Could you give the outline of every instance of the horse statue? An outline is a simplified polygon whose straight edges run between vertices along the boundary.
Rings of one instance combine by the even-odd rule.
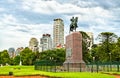
[[[76,29],[78,26],[77,27],[78,17],[74,17],[76,18],[72,17],[70,20],[71,22],[70,27],[70,31],[74,32],[72,31],[75,30],[76,32]]]

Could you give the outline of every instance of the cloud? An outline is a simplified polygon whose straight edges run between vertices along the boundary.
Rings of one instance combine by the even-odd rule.
[[[71,3],[78,6],[82,8],[90,8],[97,7],[98,3],[96,1],[90,0],[74,0],[69,3]]]
[[[6,0],[10,3],[15,3],[17,1],[13,0]]]
[[[71,16],[78,17],[78,25],[79,27],[77,29],[78,31],[93,32],[95,38],[98,34],[102,32],[113,32],[118,35],[120,36],[119,30],[120,30],[119,24],[120,26],[120,19],[119,21],[120,15],[120,0],[68,0],[70,1],[66,0],[17,0],[19,1],[11,0],[7,0],[3,1],[0,1],[1,2],[0,9],[0,34],[1,32],[0,43],[1,43],[0,48],[1,49],[5,47],[9,48],[10,47],[16,47],[14,48],[21,46],[28,46],[28,43],[31,37],[36,37],[38,40],[38,42],[40,37],[41,39],[42,34],[46,33],[50,33],[52,36],[53,24],[53,19],[58,18],[62,18],[64,22],[65,30],[65,36],[69,34],[69,30],[70,20]]]
[[[52,14],[59,13],[57,14],[62,13],[74,13],[72,12],[76,13],[79,12],[79,7],[78,7],[75,5],[65,3],[67,4],[61,4],[58,2],[54,0],[52,1],[44,1],[38,0],[40,1],[30,0],[24,0],[23,3],[23,9],[26,10],[31,10],[38,13],[45,14]]]
[[[38,40],[38,42],[41,37],[43,35],[41,34],[48,33],[52,34],[52,27],[51,23],[43,24],[24,24],[20,23],[20,20],[14,16],[10,14],[6,15],[8,14],[5,14],[1,16],[4,18],[0,18],[0,31],[1,35],[0,40],[1,45],[0,48],[2,50],[4,46],[5,48],[3,49],[6,49],[10,47],[14,47],[15,48],[23,46],[24,47],[28,46],[29,40],[31,37],[36,37]]]
[[[38,24],[34,25],[36,24],[31,25],[27,24],[29,25],[25,24],[27,25],[19,25],[21,24],[17,25],[14,27],[15,26],[11,27],[3,28],[5,29],[1,30],[2,34],[1,32],[2,36],[1,37],[2,40],[0,41],[4,41],[3,44],[3,46],[6,46],[7,48],[11,47],[15,47],[15,48],[23,46],[24,47],[28,46],[29,41],[31,37],[34,37],[38,39],[39,42],[39,40],[42,36],[42,34],[47,33],[53,34],[52,33],[52,28],[51,24]]]
[[[4,8],[0,8],[0,12],[2,12],[6,10]]]
[[[103,0],[105,1],[101,0],[97,0],[99,1],[95,1],[99,4],[97,5],[100,6],[104,8],[105,9],[107,9],[116,8],[120,6],[120,1],[118,0]]]
[[[3,18],[0,18],[1,23],[5,25],[8,24],[12,24],[17,22],[17,20],[13,15],[9,14],[3,14],[1,17]]]
[[[71,3],[75,5],[79,6],[83,8],[89,8],[98,7],[98,6],[103,8],[106,9],[116,8],[120,6],[120,1],[118,0],[70,0],[69,3]]]

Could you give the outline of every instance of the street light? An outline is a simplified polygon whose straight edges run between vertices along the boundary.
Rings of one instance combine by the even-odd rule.
[[[111,53],[109,53],[110,57],[110,63],[111,61]]]
[[[93,64],[95,61],[95,57],[93,57]]]
[[[50,57],[51,61],[52,60],[55,67],[54,70],[55,68],[55,73],[56,71],[56,61],[54,57]]]
[[[2,68],[2,60],[1,51],[0,54],[0,65]]]
[[[111,63],[111,53],[109,53],[110,59],[110,70],[112,70]]]
[[[92,67],[92,73],[93,71],[93,65],[95,58],[94,56],[92,59],[93,60]]]
[[[51,57],[50,56],[50,60],[53,60],[55,58]]]
[[[19,53],[20,57],[20,61],[19,65],[21,66],[22,65],[21,56]]]
[[[50,57],[50,71],[52,71],[53,67],[53,63],[54,65],[53,61],[54,57]]]

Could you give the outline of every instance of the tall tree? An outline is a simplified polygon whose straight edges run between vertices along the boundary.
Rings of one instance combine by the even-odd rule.
[[[114,49],[114,44],[117,39],[117,35],[115,35],[114,33],[111,32],[103,32],[98,35],[98,38],[96,38],[100,40],[101,44],[99,45],[99,50],[98,50],[99,55],[102,55],[98,57],[101,57],[102,60],[101,61],[107,61],[107,62],[110,61],[112,51]],[[102,57],[101,56],[102,56]]]
[[[82,35],[82,49],[83,55],[83,59],[85,62],[89,62],[90,60],[90,53],[88,48],[90,45],[89,44],[90,38],[85,32],[81,31],[80,32]]]
[[[100,42],[105,43],[111,43],[115,42],[115,39],[116,41],[118,37],[117,36],[117,35],[111,32],[103,32],[98,35],[98,40],[99,38]]]
[[[120,61],[120,36],[117,40],[117,42],[118,43],[114,44],[114,49],[113,49],[111,54],[112,60],[113,61]]]

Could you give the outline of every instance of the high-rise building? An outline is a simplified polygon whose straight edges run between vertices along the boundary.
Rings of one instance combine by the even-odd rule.
[[[35,38],[31,38],[29,42],[29,47],[33,52],[37,52],[39,50],[38,45],[38,40]]]
[[[56,19],[54,19],[53,32],[53,47],[56,48],[58,46],[63,46],[64,44],[64,24],[62,19],[58,18]]]
[[[22,47],[18,47],[20,48],[17,48],[15,52],[15,56],[20,55],[20,52],[24,50],[24,48]]]
[[[15,49],[13,48],[9,48],[8,51],[8,53],[11,58],[15,57]]]
[[[93,33],[91,32],[86,32],[86,33],[90,38],[89,42],[88,40],[89,45],[88,49],[91,49],[93,44],[94,44],[94,42]]]
[[[40,46],[42,50],[43,51],[52,49],[52,39],[50,34],[43,34],[42,38],[40,40]]]

